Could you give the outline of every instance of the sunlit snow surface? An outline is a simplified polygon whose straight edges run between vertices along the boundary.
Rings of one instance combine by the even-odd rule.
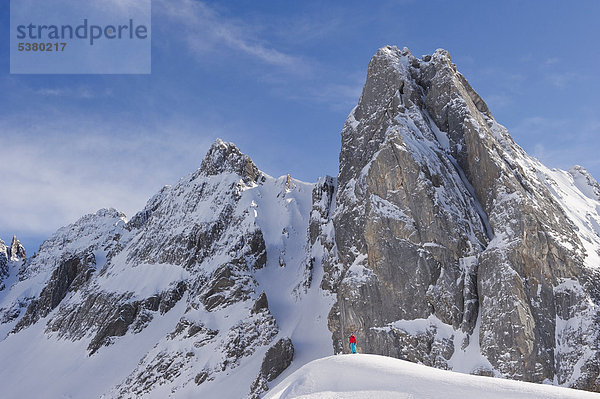
[[[92,250],[96,261],[94,273],[85,291],[69,292],[58,307],[35,324],[16,334],[7,335],[21,317],[0,325],[0,359],[10,359],[10,366],[0,368],[0,398],[115,398],[136,396],[122,393],[119,389],[129,375],[147,374],[161,356],[193,353],[192,359],[180,367],[178,376],[172,381],[157,383],[145,398],[163,398],[167,397],[236,398],[245,397],[260,368],[265,352],[279,338],[290,337],[295,345],[295,362],[284,372],[286,376],[311,360],[332,354],[331,334],[327,327],[327,315],[335,298],[318,287],[323,274],[320,257],[313,262],[313,285],[305,287],[308,244],[308,228],[314,184],[304,183],[284,176],[276,178],[265,175],[261,184],[240,184],[239,198],[235,201],[230,188],[238,186],[239,176],[224,173],[218,176],[191,175],[172,187],[167,187],[148,203],[155,215],[143,229],[127,229],[125,216],[113,210],[102,210],[61,229],[45,242],[37,257],[31,260],[27,273],[29,278],[19,281],[15,264],[6,280],[8,288],[0,292],[0,309],[21,309],[22,316],[30,298],[37,297],[64,255]],[[62,308],[82,303],[91,293],[130,294],[132,300],[141,300],[168,290],[180,282],[210,275],[220,265],[230,261],[229,245],[237,237],[260,228],[266,244],[267,262],[264,268],[250,272],[256,280],[250,299],[208,312],[204,309],[189,309],[194,299],[186,294],[173,308],[163,315],[154,314],[153,320],[139,333],[129,332],[90,356],[87,346],[96,331],[92,330],[81,339],[72,340],[47,331],[47,326]],[[176,234],[187,234],[195,225],[213,221],[226,206],[232,206],[235,225],[229,226],[233,239],[226,233],[214,252],[191,270],[176,264],[129,260],[137,247],[149,241],[160,244]],[[263,291],[267,294],[270,310],[277,320],[278,332],[271,342],[257,346],[253,355],[239,359],[239,363],[213,375],[213,380],[199,386],[194,383],[195,376],[205,368],[213,370],[225,360],[223,348],[240,322],[260,323],[258,316],[249,316],[255,298]],[[183,317],[220,333],[205,346],[195,347],[193,338],[169,337]],[[118,233],[124,248],[108,262],[104,248]]]
[[[283,177],[275,178],[265,175],[261,184],[241,184],[240,177],[230,172],[210,177],[193,173],[173,187],[164,188],[147,206],[156,214],[144,230],[128,229],[126,216],[113,210],[102,210],[61,229],[43,244],[36,258],[32,259],[20,281],[16,264],[11,266],[5,290],[0,291],[0,309],[20,311],[21,318],[29,302],[40,294],[64,254],[92,250],[96,262],[94,275],[88,288],[91,293],[132,294],[132,299],[143,299],[201,275],[208,277],[221,265],[228,262],[230,245],[238,236],[261,229],[268,254],[266,267],[251,271],[253,293],[250,299],[210,312],[202,309],[188,310],[192,298],[186,296],[166,314],[155,317],[149,325],[137,334],[129,332],[89,357],[87,346],[92,334],[78,340],[62,339],[46,330],[47,323],[57,315],[58,308],[32,326],[18,333],[7,336],[19,319],[0,324],[0,358],[6,362],[0,370],[0,398],[112,398],[124,396],[116,388],[129,376],[145,372],[161,354],[194,353],[193,358],[173,381],[156,385],[146,397],[242,398],[256,377],[267,348],[279,338],[291,337],[295,350],[294,361],[284,373],[269,385],[274,389],[266,398],[462,398],[572,398],[600,397],[590,393],[442,371],[393,359],[369,355],[337,356],[309,362],[333,354],[331,335],[327,325],[327,316],[335,300],[334,296],[320,289],[324,248],[319,244],[309,246],[308,231],[314,185]],[[511,159],[520,165],[528,180],[546,187],[573,224],[585,250],[584,263],[587,268],[600,267],[600,187],[584,169],[575,167],[569,171],[551,170],[525,153],[511,152]],[[189,270],[180,265],[127,259],[139,247],[141,253],[160,254],[161,246],[140,246],[146,242],[162,243],[177,235],[188,236],[196,226],[214,222],[222,209],[231,205],[236,223],[206,259]],[[257,347],[253,355],[242,358],[238,365],[215,374],[214,379],[198,386],[193,379],[204,367],[214,370],[223,360],[222,347],[240,321],[256,322],[249,312],[254,300],[263,290],[267,295],[270,309],[280,330],[271,342]],[[597,309],[591,305],[587,311],[567,320],[556,319],[556,354],[579,356],[578,366],[596,354],[590,347],[580,356],[580,347],[568,341],[573,332],[591,332]],[[453,338],[456,349],[463,341],[465,335],[431,315],[428,319],[400,320],[376,328],[396,328],[415,334],[434,326],[438,338]],[[456,351],[448,363],[454,370],[466,372],[479,368],[494,369],[479,351],[480,317],[466,349]],[[209,344],[197,349],[190,338],[168,338],[182,316],[221,333]],[[473,220],[479,215],[486,231],[490,229],[486,217],[465,176],[458,167],[450,170],[458,194],[472,210]],[[389,201],[374,195],[371,199],[377,214],[410,222],[410,216]],[[345,277],[359,286],[370,278],[372,271],[362,265],[367,255],[361,254],[351,264]],[[427,143],[422,135],[408,141],[424,162],[435,158],[436,142]],[[566,279],[553,289],[557,292],[584,292],[579,281]],[[108,262],[106,250],[118,235],[124,248]],[[83,302],[84,292],[68,292],[60,307]],[[307,261],[312,257],[314,261],[311,287],[306,286]],[[438,197],[451,214],[456,214],[452,203],[439,190]],[[447,147],[445,133],[431,127],[442,149]],[[497,248],[507,244],[499,233],[490,245]],[[463,267],[475,261],[475,256],[461,258]],[[569,249],[570,241],[560,235],[557,239]],[[344,206],[352,206],[357,197],[349,197]],[[357,123],[351,113],[347,123]],[[423,248],[439,245],[427,241]],[[567,385],[579,376],[577,371]],[[495,124],[495,132],[504,129]]]
[[[599,398],[598,394],[547,385],[536,384],[486,377],[476,376],[436,369],[392,358],[374,355],[358,354],[326,357],[309,363],[282,381],[266,395],[266,399],[441,399],[542,399]]]

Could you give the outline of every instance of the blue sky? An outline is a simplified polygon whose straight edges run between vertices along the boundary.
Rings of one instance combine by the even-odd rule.
[[[432,53],[436,48],[447,48],[459,69],[488,104],[497,120],[507,127],[519,145],[551,167],[565,168],[581,163],[595,176],[600,177],[600,30],[598,1],[383,1],[379,2],[263,1],[202,2],[191,0],[152,0],[152,75],[9,75],[9,1],[0,3],[0,21],[4,40],[0,41],[0,124],[2,184],[0,191],[0,237],[6,241],[17,233],[31,254],[56,228],[74,221],[80,216],[103,207],[114,207],[132,216],[156,191],[198,168],[207,149],[217,137],[234,142],[267,173],[277,176],[287,173],[306,181],[314,181],[323,174],[337,175],[341,127],[359,97],[370,57],[383,45],[407,46],[416,56]],[[104,0],[123,4],[137,0]]]

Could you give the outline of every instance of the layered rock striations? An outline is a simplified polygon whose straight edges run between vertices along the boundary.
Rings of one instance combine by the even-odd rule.
[[[383,354],[446,369],[600,391],[599,289],[600,281],[600,184],[580,165],[566,171],[548,169],[517,146],[442,49],[418,59],[406,49],[385,46],[371,60],[362,96],[344,124],[338,178],[326,176],[311,185],[285,175],[275,179],[263,172],[234,145],[217,139],[201,162],[201,167],[172,186],[165,186],[132,219],[113,209],[100,210],[56,231],[30,259],[15,236],[9,247],[0,240],[0,357],[12,359],[12,367],[0,370],[3,393],[10,397],[57,396],[122,398],[145,397],[189,397],[258,398],[283,376],[313,359],[347,351],[347,337],[356,334],[359,352]],[[15,385],[25,372],[32,376],[30,384]],[[70,375],[68,379],[53,380],[52,375]]]
[[[381,48],[369,63],[367,80],[357,107],[350,114],[342,132],[342,146],[334,222],[338,261],[343,269],[336,305],[329,316],[337,352],[344,350],[345,337],[354,332],[363,351],[408,359],[433,366],[539,382],[548,381],[591,390],[598,389],[598,299],[597,292],[599,235],[593,227],[597,220],[597,184],[587,172],[570,171],[570,176],[546,168],[516,145],[504,127],[496,122],[485,103],[466,81],[443,49],[417,60],[407,49]],[[574,181],[584,187],[575,194],[583,197],[579,211],[573,210],[564,186],[572,188]]]
[[[227,392],[224,397],[257,397],[292,361],[296,328],[302,307],[312,306],[312,323],[307,328],[320,324],[321,348],[330,347],[326,319],[331,302],[312,280],[315,267],[321,267],[317,244],[309,240],[310,209],[320,209],[332,200],[332,180],[326,180],[317,187],[285,176],[274,178],[261,172],[247,155],[241,153],[235,145],[217,140],[210,149],[198,170],[172,186],[167,186],[147,202],[147,206],[130,220],[116,210],[102,210],[61,229],[41,245],[38,255],[24,262],[18,273],[18,279],[5,296],[0,296],[0,312],[5,350],[23,334],[39,334],[41,347],[68,347],[68,342],[93,359],[115,358],[115,377],[96,389],[105,397],[182,396],[194,394],[215,398],[217,392]],[[71,365],[56,360],[55,369],[71,369]],[[102,360],[88,361],[102,373]],[[325,199],[312,199],[322,188]],[[269,307],[274,304],[278,318]],[[314,309],[321,302],[329,304]],[[95,396],[91,385],[88,394]]]
[[[15,235],[13,237],[10,246],[7,246],[4,241],[0,238],[0,292],[8,285],[10,285],[16,276],[21,264],[26,260],[26,252],[24,247]]]

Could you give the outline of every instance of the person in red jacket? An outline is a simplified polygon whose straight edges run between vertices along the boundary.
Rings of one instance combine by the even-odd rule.
[[[356,354],[356,342],[357,344],[356,338],[353,333],[351,335],[349,339],[350,347],[353,354]]]

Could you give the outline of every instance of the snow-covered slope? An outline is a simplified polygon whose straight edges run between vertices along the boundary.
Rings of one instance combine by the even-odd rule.
[[[348,351],[347,336],[354,332],[361,352],[385,355],[444,369],[600,391],[600,185],[580,166],[567,171],[551,170],[525,153],[502,127],[443,50],[417,60],[408,49],[384,47],[372,58],[360,102],[351,112],[342,131],[339,178],[324,176],[315,183],[304,183],[286,175],[276,178],[264,173],[232,143],[214,142],[197,171],[162,189],[131,219],[113,209],[103,209],[61,229],[43,243],[35,257],[25,259],[25,251],[15,238],[9,248],[0,240],[0,359],[10,359],[10,367],[0,367],[0,396],[9,398],[40,397],[167,398],[258,398],[271,386],[314,359]],[[393,395],[380,390],[386,385],[398,395],[395,379],[414,374],[429,384],[454,379],[470,386],[484,380],[486,388],[521,387],[527,392],[560,390],[479,379],[378,359],[400,367],[402,375],[376,379],[378,365],[354,363],[353,368],[373,377],[378,395]],[[339,373],[327,368],[308,385],[307,368],[291,386],[309,387],[320,381],[339,397],[342,376],[361,376],[339,364]],[[339,356],[329,362],[363,362],[373,358]]]
[[[318,287],[323,269],[311,253],[319,251],[319,242],[309,242],[309,225],[314,193],[319,192],[320,185],[300,182],[285,175],[277,179],[263,173],[232,144],[217,140],[203,161],[201,168],[172,186],[164,187],[131,221],[115,210],[102,210],[61,229],[43,243],[37,256],[26,261],[18,273],[9,274],[10,287],[0,293],[0,313],[3,317],[0,358],[12,358],[11,367],[0,368],[2,398],[39,397],[42,392],[49,397],[187,397],[192,396],[232,398],[255,397],[268,388],[266,384],[288,366],[293,355],[296,360],[290,371],[309,361],[332,352],[326,316],[335,298]],[[287,362],[271,364],[283,356]]]
[[[574,399],[598,398],[597,394],[551,386],[454,373],[383,356],[361,354],[332,356],[317,360],[307,364],[274,387],[264,399],[435,399],[441,398],[448,399]]]

